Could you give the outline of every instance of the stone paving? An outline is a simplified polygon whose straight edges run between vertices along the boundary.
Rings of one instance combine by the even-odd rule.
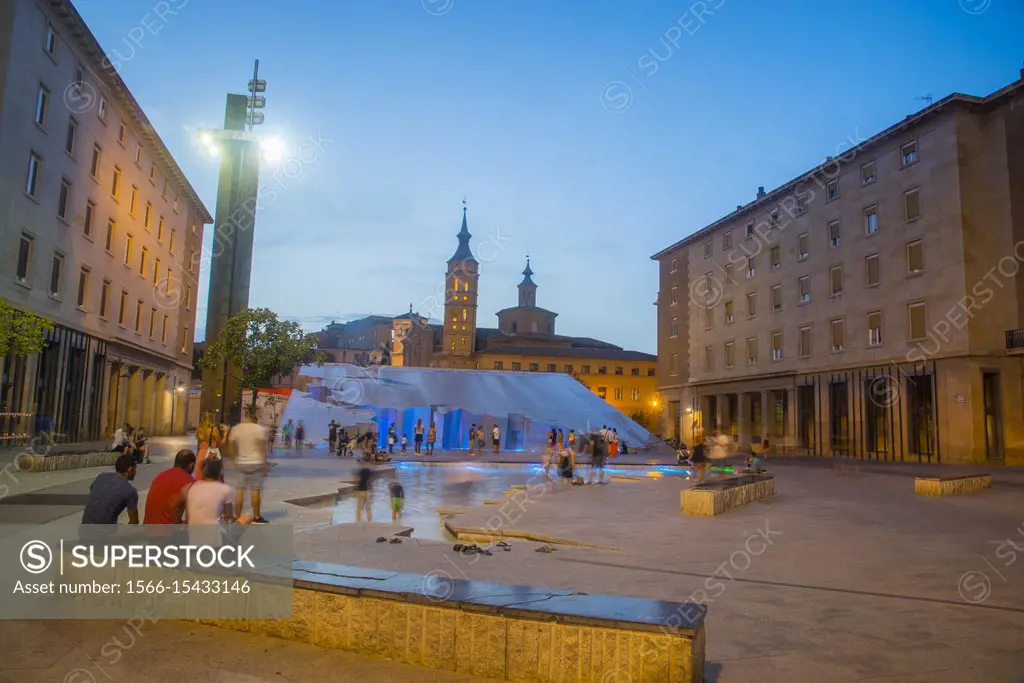
[[[326,527],[332,512],[284,504],[286,498],[330,492],[350,478],[355,462],[308,452],[304,458],[280,457],[267,484],[265,510],[272,522],[299,524],[299,557],[432,575],[432,581],[453,577],[674,600],[697,599],[708,603],[707,682],[929,681],[1021,682],[1024,664],[1024,473],[1019,469],[993,470],[994,488],[977,494],[945,498],[914,496],[912,476],[935,468],[865,464],[852,476],[843,476],[823,462],[773,459],[768,467],[777,478],[774,498],[715,518],[684,517],[680,511],[680,491],[694,482],[677,477],[618,479],[607,486],[539,487],[510,496],[504,503],[459,511],[449,522],[455,527],[491,527],[612,547],[616,550],[589,550],[564,546],[549,554],[533,552],[538,543],[512,540],[512,551],[467,557],[453,552],[450,544],[412,538],[396,545],[375,543],[375,538],[399,530],[388,525]],[[199,627],[161,623],[161,641],[176,643],[224,642],[248,653],[242,678],[202,677],[214,681],[300,680],[289,671],[316,671],[305,666],[311,661],[346,672],[346,656],[250,636],[216,631],[196,638]],[[43,656],[26,627],[0,621],[0,629],[22,643],[19,657]],[[154,454],[153,474],[166,466],[177,443],[164,440]],[[46,486],[86,487],[96,473],[82,471],[78,482],[49,480]],[[70,473],[20,474],[19,492],[33,490],[36,478]],[[56,680],[60,677],[30,678],[0,666],[0,680]],[[159,667],[172,658],[172,644],[147,656]],[[460,680],[455,677],[429,678],[434,672],[422,672],[423,680]],[[960,474],[959,468],[940,468],[939,473]],[[367,677],[358,680],[405,680]]]

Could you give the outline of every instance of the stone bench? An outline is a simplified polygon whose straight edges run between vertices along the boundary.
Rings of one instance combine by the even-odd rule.
[[[26,452],[19,455],[16,460],[17,468],[24,472],[47,472],[95,467],[111,466],[115,464],[121,453],[110,451],[84,453],[40,455]]]
[[[914,490],[915,494],[931,496],[945,496],[969,493],[991,488],[991,474],[981,474],[950,477],[916,477]]]
[[[293,613],[291,619],[197,619],[202,623],[389,659],[418,666],[504,680],[567,681],[702,682],[704,660],[706,608],[698,603],[679,603],[627,597],[579,594],[568,591],[454,579],[442,571],[428,576],[302,561],[293,563]]]
[[[703,483],[685,490],[681,494],[681,506],[683,514],[693,516],[715,516],[739,508],[752,502],[764,499],[774,494],[774,479],[772,475],[758,474],[750,474],[731,477],[721,480]]]

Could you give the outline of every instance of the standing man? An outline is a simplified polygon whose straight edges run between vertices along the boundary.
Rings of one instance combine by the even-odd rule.
[[[469,429],[469,455],[472,456],[475,454],[476,436],[476,425],[474,422]]]
[[[83,512],[81,524],[117,524],[119,515],[127,509],[129,524],[138,524],[138,492],[132,484],[136,474],[136,458],[130,453],[123,453],[115,463],[115,472],[104,472],[98,475],[90,487],[89,499]]]
[[[432,421],[428,429],[427,439],[426,455],[433,456],[436,440],[436,426]]]
[[[333,453],[336,449],[338,432],[338,423],[332,418],[329,423],[328,427],[329,431],[329,452]]]
[[[424,430],[422,419],[418,419],[414,431],[414,453],[418,455],[421,451],[423,442]]]
[[[371,487],[372,471],[368,466],[364,466],[357,472],[356,491],[356,507],[357,523],[362,523],[362,515],[365,510],[367,523],[372,523],[372,510]]]
[[[493,450],[494,454],[499,454],[500,448],[501,432],[497,424],[494,424],[492,428],[492,442]]]
[[[250,414],[247,420],[237,425],[230,430],[228,441],[229,452],[233,461],[231,470],[234,477],[235,496],[234,515],[241,515],[244,504],[244,496],[246,489],[251,490],[252,524],[266,524],[267,522],[261,515],[261,495],[262,483],[269,468],[266,446],[267,442],[266,429],[259,425],[255,414]]]
[[[182,524],[186,497],[190,486],[194,483],[193,474],[196,463],[196,456],[191,450],[183,449],[176,454],[173,467],[159,473],[152,482],[146,499],[144,524]]]

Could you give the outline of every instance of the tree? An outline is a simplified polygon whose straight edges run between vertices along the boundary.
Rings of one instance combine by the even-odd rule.
[[[203,369],[212,368],[226,360],[240,375],[241,384],[251,391],[250,413],[255,414],[257,397],[260,388],[268,387],[275,376],[291,373],[296,366],[314,363],[322,365],[325,357],[318,350],[319,339],[312,333],[304,333],[298,323],[279,319],[276,313],[265,308],[243,310],[230,318],[217,339],[207,346],[200,363]]]
[[[0,298],[0,358],[10,352],[17,356],[25,356],[42,351],[45,346],[48,332],[52,330],[54,326],[53,322],[40,316],[13,308],[5,301]]]
[[[661,415],[655,410],[650,410],[645,408],[635,412],[630,417],[630,419],[645,429],[653,435],[660,433],[661,429]]]

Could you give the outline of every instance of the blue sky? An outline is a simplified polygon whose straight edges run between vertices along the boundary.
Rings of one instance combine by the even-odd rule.
[[[77,6],[212,213],[215,207],[217,168],[195,141],[195,127],[221,125],[226,92],[243,92],[256,57],[268,83],[265,133],[282,136],[289,154],[302,158],[287,167],[263,169],[263,180],[276,194],[258,216],[250,306],[266,306],[315,330],[331,320],[372,313],[431,312],[447,260],[455,250],[463,196],[482,267],[478,325],[495,326],[495,311],[514,304],[526,252],[531,255],[540,306],[559,312],[558,333],[598,337],[634,350],[656,351],[657,268],[648,256],[751,200],[760,185],[770,189],[819,163],[846,139],[865,138],[924,106],[917,96],[940,98],[953,91],[984,95],[1018,78],[1024,54],[1023,0],[777,0],[715,0],[671,2],[524,0],[75,0]],[[201,340],[206,307],[200,305],[197,338]]]

